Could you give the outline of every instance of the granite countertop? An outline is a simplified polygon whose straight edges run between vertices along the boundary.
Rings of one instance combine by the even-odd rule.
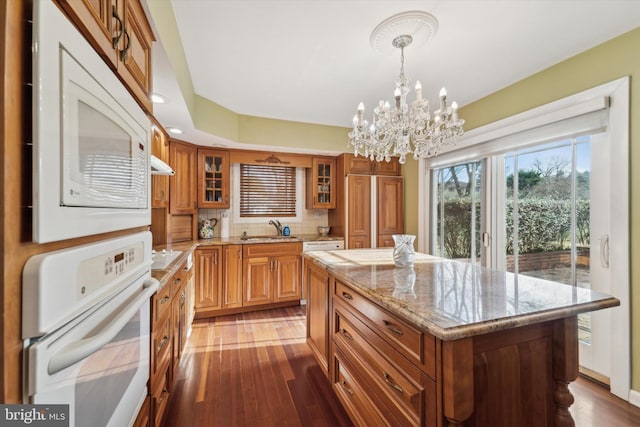
[[[396,268],[393,262],[392,249],[362,249],[337,251],[309,252],[304,255],[325,268],[338,279],[354,287],[385,308],[439,338],[445,340],[452,340],[566,317],[619,305],[620,301],[613,297],[586,289],[510,273],[493,270],[464,263],[417,253],[414,268]]]
[[[204,246],[239,244],[263,244],[293,242],[318,241],[325,241],[344,240],[344,238],[339,236],[323,236],[316,234],[297,234],[293,236],[280,239],[266,238],[253,238],[249,240],[243,240],[241,236],[234,236],[227,238],[223,238],[201,239],[194,242],[190,241],[160,245],[155,245],[152,249],[156,252],[166,251],[167,253],[176,252],[181,252],[174,259],[163,268],[152,268],[152,276],[159,281],[159,287],[162,288],[167,282],[178,270],[187,258],[197,247]]]
[[[324,241],[344,240],[343,236],[335,236],[329,235],[323,236],[316,234],[292,234],[294,235],[284,237],[275,235],[271,236],[267,235],[263,236],[249,236],[245,238],[241,236],[234,236],[227,238],[221,238],[201,239],[197,241],[198,246],[209,245],[244,244],[278,243],[295,242]]]

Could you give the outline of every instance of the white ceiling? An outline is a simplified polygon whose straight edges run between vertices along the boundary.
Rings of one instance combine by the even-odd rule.
[[[446,86],[450,99],[463,106],[636,27],[640,24],[640,0],[514,0],[488,1],[480,0],[382,1],[296,0],[284,1],[234,0],[171,0],[195,92],[237,113],[270,118],[349,127],[358,103],[363,100],[369,112],[378,99],[392,99],[394,82],[399,74],[400,58],[397,50],[386,56],[372,49],[369,43],[370,33],[380,22],[394,14],[411,10],[424,10],[434,15],[440,23],[435,38],[422,46],[412,45],[405,49],[405,73],[412,83],[421,79],[424,96],[434,102],[441,86]],[[171,97],[171,103],[154,109],[163,126],[192,127],[173,76],[162,49],[157,49],[154,61],[154,90]]]

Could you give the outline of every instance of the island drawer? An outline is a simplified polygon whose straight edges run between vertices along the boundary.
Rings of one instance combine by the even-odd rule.
[[[394,424],[386,421],[376,405],[372,403],[366,391],[367,387],[359,377],[357,370],[352,366],[340,351],[337,349],[333,356],[334,372],[334,377],[332,383],[332,387],[352,420],[356,426],[366,427],[387,426]]]
[[[435,378],[435,338],[410,325],[405,321],[381,308],[342,282],[335,280],[335,297],[339,300],[366,316],[376,331],[391,342],[396,344],[406,356],[424,366],[426,373]]]
[[[336,346],[344,350],[345,355],[351,354],[355,365],[360,365],[363,375],[371,386],[371,390],[378,395],[379,400],[397,420],[401,420],[400,424],[415,426],[422,425],[421,416],[425,413],[426,391],[422,384],[424,377],[421,371],[415,366],[403,358],[392,346],[382,343],[369,341],[371,333],[367,333],[368,329],[358,318],[341,304],[337,302],[334,306],[334,333],[333,338]],[[430,398],[435,399],[435,394],[431,394]]]

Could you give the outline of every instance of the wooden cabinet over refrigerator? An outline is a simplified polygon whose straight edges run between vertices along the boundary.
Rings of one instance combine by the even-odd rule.
[[[403,176],[360,174],[353,173],[352,155],[345,154],[338,157],[337,164],[336,196],[339,201],[336,205],[336,209],[329,211],[329,223],[334,234],[341,234],[345,236],[345,249],[380,247],[394,247],[392,234],[404,234],[403,183]],[[397,174],[401,171],[397,167]]]

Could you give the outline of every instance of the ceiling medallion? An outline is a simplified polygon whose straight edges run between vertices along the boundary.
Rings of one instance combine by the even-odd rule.
[[[361,102],[353,119],[353,130],[349,133],[350,143],[354,148],[354,155],[362,155],[378,161],[390,161],[391,156],[398,156],[401,164],[405,163],[407,154],[412,153],[415,159],[432,157],[438,154],[442,145],[453,144],[463,133],[464,120],[458,117],[456,102],[448,106],[445,87],[441,88],[439,108],[431,114],[428,101],[422,97],[422,87],[419,80],[415,85],[416,99],[409,105],[406,98],[409,92],[409,80],[404,74],[404,48],[416,41],[423,45],[437,33],[438,25],[436,18],[427,12],[411,11],[392,16],[381,23],[374,29],[370,37],[371,46],[378,51],[386,51],[385,45],[390,46],[392,50],[400,49],[401,66],[399,78],[395,83],[394,97],[395,103],[393,109],[389,103],[381,100],[373,112],[373,119],[371,123],[364,119],[364,104]]]

